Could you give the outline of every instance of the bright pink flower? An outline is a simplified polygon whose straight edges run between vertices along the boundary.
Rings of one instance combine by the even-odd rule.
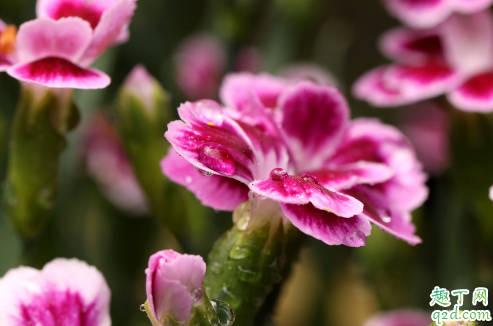
[[[367,101],[373,105],[383,107],[404,105],[446,94],[450,102],[459,109],[466,111],[489,112],[493,110],[493,19],[489,12],[485,11],[468,16],[452,16],[444,23],[436,28],[424,30],[414,30],[407,28],[397,28],[390,31],[383,36],[380,44],[382,52],[397,63],[379,67],[367,73],[356,82],[353,88],[353,92],[356,97]]]
[[[165,250],[156,253],[150,257],[148,267],[145,272],[147,276],[146,281],[146,290],[151,316],[149,316],[154,326],[159,326],[164,324],[163,319],[170,314],[177,320],[181,322],[186,322],[190,316],[193,304],[201,300],[203,295],[202,288],[202,283],[206,269],[206,265],[201,256],[182,254],[177,253],[172,250]]]
[[[126,212],[136,215],[141,215],[148,212],[148,207],[145,195],[136,178],[125,151],[119,137],[116,129],[110,125],[106,118],[101,114],[97,114],[89,123],[85,132],[83,148],[86,162],[86,167],[88,172],[98,183],[102,191],[111,202],[117,207]]]
[[[198,34],[187,39],[180,45],[175,58],[177,83],[181,91],[187,99],[194,100],[202,98],[212,98],[216,96],[220,81],[224,72],[227,53],[223,45],[218,39],[211,35],[203,34]]]
[[[427,28],[435,26],[442,22],[453,13],[470,14],[483,10],[489,7],[493,2],[492,0],[384,0],[384,2],[387,6],[388,10],[395,16],[403,21],[407,25],[414,28]]]
[[[432,322],[430,313],[424,311],[412,309],[401,309],[376,315],[366,322],[363,326],[425,326],[431,324]]]
[[[234,74],[226,77],[220,92],[225,108],[210,99],[184,104],[177,110],[182,120],[171,122],[165,135],[180,156],[172,152],[162,161],[163,172],[172,180],[183,185],[196,194],[203,204],[217,209],[230,210],[248,198],[248,192],[279,202],[286,217],[302,231],[332,245],[360,246],[365,244],[366,236],[370,234],[370,221],[399,238],[416,245],[421,240],[415,235],[409,212],[419,206],[426,198],[425,176],[411,146],[397,129],[370,119],[349,120],[349,108],[342,94],[334,86],[316,84],[308,81],[293,82],[265,74]],[[195,174],[187,161],[200,171]]]
[[[63,259],[59,258],[45,265],[42,270],[26,267],[20,267],[9,271],[0,281],[0,325],[5,326],[33,325],[42,326],[111,326],[111,321],[109,312],[110,296],[110,291],[102,274],[94,267],[75,259]]]
[[[403,113],[401,119],[401,129],[415,147],[419,159],[423,164],[426,171],[432,174],[441,174],[448,166],[450,159],[449,136],[449,115],[445,108],[435,103],[428,101],[413,106]]]
[[[38,19],[24,23],[20,26],[15,46],[15,55],[6,73],[23,82],[34,83],[53,88],[77,88],[86,89],[105,88],[110,82],[110,78],[102,72],[87,67],[113,44],[123,41],[128,33],[127,29],[136,6],[135,0],[97,0],[93,1],[77,0],[38,0],[37,7]]]

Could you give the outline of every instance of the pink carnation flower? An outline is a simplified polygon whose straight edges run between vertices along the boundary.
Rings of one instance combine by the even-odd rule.
[[[367,101],[374,106],[387,107],[404,105],[446,94],[449,101],[457,108],[465,111],[486,112],[493,112],[493,20],[490,12],[484,11],[468,16],[453,15],[444,23],[436,28],[421,30],[415,30],[403,27],[394,29],[386,33],[382,38],[380,43],[382,52],[396,63],[379,67],[361,77],[354,85],[353,92],[356,97]]]
[[[5,326],[33,325],[42,326],[111,326],[111,321],[109,312],[110,296],[110,291],[102,274],[94,267],[75,259],[63,259],[59,258],[45,265],[42,270],[26,267],[20,267],[9,271],[0,281],[0,325]]]
[[[156,253],[150,257],[148,267],[146,270],[146,289],[150,315],[149,316],[153,326],[160,326],[165,324],[164,319],[170,314],[177,320],[184,323],[189,319],[192,310],[193,304],[201,300],[203,296],[202,283],[206,269],[206,265],[201,256],[182,254],[177,253],[172,250],[165,250]]]
[[[265,74],[255,75],[245,73],[226,76],[220,92],[224,107],[210,100],[182,104],[178,111],[182,121],[171,122],[165,135],[174,148],[162,162],[163,172],[172,180],[187,187],[205,205],[221,210],[231,210],[247,199],[249,193],[278,202],[285,216],[303,232],[332,245],[362,246],[371,230],[370,222],[401,239],[415,245],[421,241],[414,233],[410,212],[421,204],[427,197],[426,178],[410,144],[397,129],[372,119],[349,120],[350,111],[346,101],[336,87],[306,81],[292,82]]]
[[[47,87],[58,88],[73,88],[88,89],[105,88],[110,82],[110,78],[104,73],[95,69],[88,68],[93,62],[113,44],[123,42],[128,37],[128,26],[136,6],[135,0],[96,0],[92,1],[78,0],[37,0],[37,19],[22,24],[15,40],[15,52],[9,56],[9,64],[0,66],[4,70],[13,77],[23,82],[39,84]]]
[[[433,27],[444,21],[447,18],[453,13],[470,14],[483,10],[489,7],[493,2],[492,0],[383,0],[389,10],[393,15],[402,20],[405,24],[414,28],[426,28]]]

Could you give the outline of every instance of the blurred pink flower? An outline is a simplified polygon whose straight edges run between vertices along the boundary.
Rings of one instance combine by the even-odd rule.
[[[97,114],[92,119],[87,126],[84,136],[83,145],[87,171],[98,183],[102,191],[115,206],[126,212],[136,215],[142,215],[148,213],[148,208],[145,195],[138,182],[135,176],[117,132],[115,128],[109,124],[105,117],[101,114]]]
[[[376,315],[366,322],[363,326],[426,326],[432,323],[432,321],[430,313],[424,311],[413,309],[401,309],[383,313]]]
[[[413,144],[416,150],[418,157],[423,164],[426,171],[436,175],[440,174],[447,168],[450,161],[449,134],[449,115],[445,108],[431,101],[427,101],[414,105],[407,110],[402,111],[400,127],[403,132]]]
[[[387,107],[404,105],[446,94],[449,101],[457,108],[465,111],[484,112],[493,112],[493,20],[490,12],[484,11],[468,16],[454,15],[441,25],[433,29],[417,30],[402,27],[391,30],[382,37],[380,44],[382,52],[396,63],[376,68],[362,76],[353,86],[353,93],[357,98],[368,101],[372,106]]]
[[[29,267],[20,267],[9,271],[0,281],[0,325],[5,326],[33,325],[40,326],[111,326],[111,321],[109,312],[110,296],[110,291],[102,274],[94,267],[75,259],[66,259],[58,258],[47,264],[40,270]]]
[[[411,221],[410,211],[418,207],[427,197],[426,178],[411,146],[397,129],[372,119],[356,119],[351,121],[348,104],[338,89],[329,85],[322,85],[307,81],[296,82],[264,74],[256,75],[244,73],[227,75],[219,93],[225,106],[210,100],[183,103],[178,110],[182,121],[171,122],[165,135],[174,148],[161,163],[164,174],[174,181],[187,187],[206,205],[222,210],[232,210],[252,193],[279,203],[283,213],[299,230],[331,245],[363,246],[371,229],[370,222],[395,236],[412,244],[421,242]]]
[[[150,319],[154,326],[159,326],[164,325],[164,320],[167,315],[171,315],[177,320],[181,322],[186,322],[191,314],[193,304],[201,300],[203,296],[202,283],[206,269],[206,265],[201,256],[194,255],[180,254],[171,250],[165,250],[156,253],[150,257],[146,274],[146,287],[147,297],[149,304]]]
[[[220,40],[211,35],[205,34],[199,34],[186,39],[178,48],[175,58],[177,83],[181,91],[188,100],[196,100],[202,98],[212,98],[216,96],[220,81],[224,72],[226,64],[227,56],[226,50]]]
[[[468,14],[474,13],[488,8],[493,2],[493,0],[408,0],[384,0],[384,2],[391,13],[395,16],[403,21],[407,25],[414,28],[426,28],[433,27],[442,22],[453,13]]]
[[[104,88],[110,83],[110,79],[105,73],[87,67],[92,63],[113,44],[124,41],[128,34],[127,29],[136,7],[136,0],[101,0],[88,2],[83,0],[37,0],[37,19],[25,23],[20,26],[15,43],[15,53],[10,56],[10,66],[2,68],[11,76],[23,82],[39,84],[47,87],[58,88],[72,88],[89,89]]]

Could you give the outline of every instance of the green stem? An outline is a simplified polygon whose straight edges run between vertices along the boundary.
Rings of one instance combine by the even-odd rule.
[[[278,203],[267,200],[254,199],[253,201],[241,204],[234,212],[234,219],[237,224],[217,241],[209,256],[208,267],[204,282],[207,291],[212,298],[217,298],[228,302],[236,312],[236,326],[243,326],[252,325],[256,316],[275,284],[280,283],[289,271],[289,267],[297,255],[298,250],[302,242],[298,231],[283,219]]]

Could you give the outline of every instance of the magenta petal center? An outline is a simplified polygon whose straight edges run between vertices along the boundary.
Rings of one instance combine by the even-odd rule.
[[[20,319],[18,325],[23,326],[39,325],[46,326],[52,325],[65,326],[97,326],[98,322],[98,311],[95,307],[95,303],[88,305],[85,304],[79,293],[73,293],[68,290],[62,291],[52,290],[37,296],[33,297],[31,301],[27,304],[22,303],[20,306]]]
[[[89,6],[83,2],[81,3],[76,3],[69,1],[64,1],[58,6],[53,14],[53,18],[57,20],[62,18],[71,17],[78,17],[90,23],[91,27],[95,29],[97,25],[98,25],[102,15],[101,11]]]

